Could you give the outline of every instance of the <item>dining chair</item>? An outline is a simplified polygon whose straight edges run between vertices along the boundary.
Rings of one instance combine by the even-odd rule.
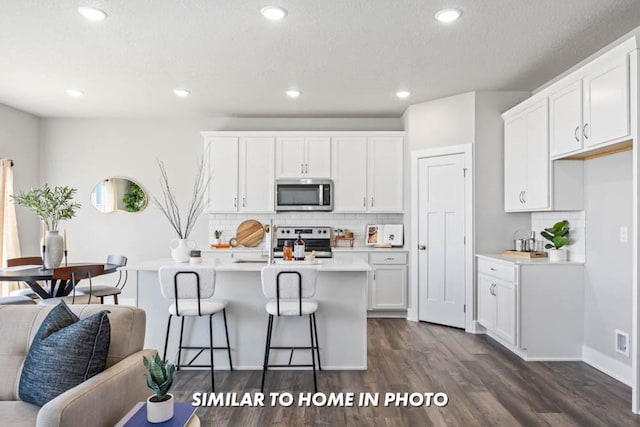
[[[12,267],[32,265],[42,265],[42,258],[39,256],[29,256],[25,257],[21,257],[13,258],[7,260],[7,267]],[[36,300],[40,298],[36,292],[27,285],[22,282],[17,282],[21,288],[10,292],[10,296],[25,296],[30,298]],[[49,292],[49,286],[40,284],[42,288]]]
[[[110,296],[114,297],[114,304],[118,306],[118,296],[122,291],[127,282],[128,276],[128,271],[120,269],[127,265],[127,257],[120,255],[108,255],[107,257],[106,264],[115,265],[118,267],[118,279],[115,285],[99,284],[92,285],[90,290],[90,284],[82,284],[77,287],[77,294],[90,294],[100,299],[100,303],[104,303],[104,298]]]
[[[72,286],[71,295],[40,300],[40,304],[57,304],[63,299],[66,303],[77,304],[84,304],[99,303],[98,299],[91,295],[92,278],[96,277],[104,273],[104,264],[87,264],[65,267],[53,268],[52,280],[60,282],[58,286]],[[76,282],[87,279],[89,283],[89,294],[76,294]]]

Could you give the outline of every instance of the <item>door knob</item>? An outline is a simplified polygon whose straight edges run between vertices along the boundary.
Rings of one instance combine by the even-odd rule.
[[[421,250],[426,250],[427,246],[426,248],[426,245],[418,245],[418,249]]]

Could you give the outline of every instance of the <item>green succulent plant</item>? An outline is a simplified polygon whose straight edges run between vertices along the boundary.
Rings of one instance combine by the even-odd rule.
[[[143,355],[143,362],[147,371],[146,376],[147,386],[155,392],[157,398],[156,401],[160,403],[169,399],[168,393],[173,381],[173,377],[175,370],[175,365],[172,363],[163,361],[156,352],[154,356],[148,359]]]
[[[569,223],[567,220],[563,220],[556,223],[550,228],[546,229],[540,233],[543,237],[551,242],[546,244],[545,247],[547,249],[559,249],[569,244]]]
[[[216,239],[220,239],[223,233],[223,230],[214,230],[214,234]]]
[[[76,212],[82,205],[74,202],[73,198],[77,190],[66,186],[59,186],[52,188],[46,183],[43,187],[37,188],[33,188],[27,192],[22,192],[12,197],[13,202],[18,205],[26,207],[32,210],[43,220],[46,225],[47,230],[54,231],[58,229],[58,222],[62,220],[67,220],[73,218]]]

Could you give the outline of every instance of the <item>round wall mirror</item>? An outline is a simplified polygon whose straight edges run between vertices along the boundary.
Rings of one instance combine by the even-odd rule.
[[[91,193],[91,201],[93,206],[99,211],[105,213],[120,211],[135,213],[144,210],[147,205],[148,199],[146,193],[138,183],[126,178],[116,178],[110,177],[96,184]]]

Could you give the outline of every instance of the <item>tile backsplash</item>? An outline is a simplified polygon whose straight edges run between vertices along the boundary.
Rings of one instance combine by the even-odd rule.
[[[540,232],[556,223],[565,219],[569,221],[570,231],[570,243],[567,247],[569,260],[585,262],[586,242],[585,211],[555,211],[553,212],[535,212],[531,214],[531,225],[532,229],[536,234],[536,239],[542,239],[546,244],[548,241],[540,236]]]
[[[248,219],[254,219],[264,224],[273,219],[276,225],[284,225],[327,226],[333,228],[347,229],[354,232],[354,247],[365,246],[365,228],[367,224],[402,224],[404,220],[404,214],[348,214],[317,212],[293,212],[289,213],[267,214],[208,214],[209,225],[208,230],[210,243],[215,240],[214,230],[223,230],[222,241],[226,242],[236,234],[236,229],[241,222]],[[407,231],[405,228],[405,236]]]

